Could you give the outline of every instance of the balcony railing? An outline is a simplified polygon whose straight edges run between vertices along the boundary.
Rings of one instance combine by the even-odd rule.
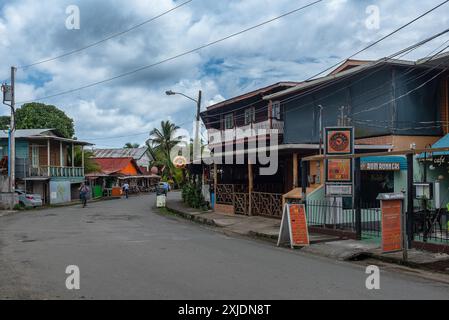
[[[250,124],[245,126],[241,126],[236,128],[223,130],[222,131],[214,130],[208,130],[208,136],[210,144],[215,144],[223,142],[229,142],[241,139],[245,137],[255,137],[262,134],[268,134],[276,130],[277,133],[282,134],[284,133],[284,121],[273,119],[264,121]],[[263,133],[262,130],[266,130]]]
[[[84,177],[84,171],[82,167],[74,167],[46,166],[40,166],[36,167],[29,167],[28,173],[28,177]]]

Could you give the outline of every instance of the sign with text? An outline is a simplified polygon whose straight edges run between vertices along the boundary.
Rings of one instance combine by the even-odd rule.
[[[277,245],[279,246],[283,243],[289,242],[291,248],[302,246],[306,246],[310,245],[310,244],[306,214],[305,205],[301,204],[286,204],[284,207],[283,213]]]
[[[372,162],[364,162],[366,163],[361,163],[361,170],[364,171],[400,171],[400,163],[392,163]]]
[[[386,253],[389,252],[394,252],[402,250],[402,223],[401,219],[402,209],[402,200],[382,200],[381,202],[382,218],[381,216],[382,244],[382,251]]]

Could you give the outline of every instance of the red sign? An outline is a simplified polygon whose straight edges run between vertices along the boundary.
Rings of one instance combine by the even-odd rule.
[[[332,182],[352,182],[352,174],[351,159],[331,159],[327,161],[327,181]]]
[[[308,230],[305,208],[304,204],[293,204],[289,205],[285,205],[282,219],[278,241],[278,246],[282,243],[289,241],[291,248],[293,248],[296,246],[307,246],[310,244]]]
[[[289,205],[291,231],[292,239],[292,246],[308,246],[310,243],[309,239],[308,228],[305,210],[305,206],[297,204],[297,205]]]
[[[393,252],[402,250],[402,225],[401,220],[402,204],[402,200],[392,200],[388,201],[382,201],[382,252]]]

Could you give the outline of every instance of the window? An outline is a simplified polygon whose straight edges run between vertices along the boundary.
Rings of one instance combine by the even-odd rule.
[[[39,167],[39,146],[37,145],[32,145],[32,167],[35,168]]]
[[[280,120],[281,118],[281,111],[280,102],[273,102],[272,105],[272,113],[271,117],[274,119],[276,119]]]
[[[255,108],[253,107],[250,108],[245,110],[245,125],[256,122],[255,121]]]
[[[230,114],[225,115],[225,129],[232,129],[234,126],[234,122],[233,115],[232,113]]]

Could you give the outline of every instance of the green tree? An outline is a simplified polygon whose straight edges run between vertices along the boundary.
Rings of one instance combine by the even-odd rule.
[[[102,168],[95,161],[93,157],[94,157],[94,153],[92,151],[88,150],[84,150],[84,165],[85,173],[87,174],[88,173],[97,172]],[[74,158],[76,167],[82,167],[82,151],[81,147],[77,146],[76,148],[75,146],[75,156]]]
[[[65,112],[52,105],[48,105],[40,103],[28,103],[16,110],[16,125],[17,129],[56,129],[66,138],[73,138],[75,132],[73,120],[66,115]]]
[[[0,116],[0,130],[7,130],[9,128],[10,122],[10,117],[8,116]]]
[[[125,144],[124,148],[129,149],[135,148],[139,148],[141,146],[137,143],[133,143],[129,142]]]
[[[173,180],[179,185],[182,181],[182,173],[180,169],[175,168],[175,167],[170,156],[170,151],[182,141],[182,136],[176,136],[176,131],[180,128],[169,121],[161,121],[161,128],[154,128],[150,133],[150,138],[147,143],[150,153],[154,160],[153,165],[158,166],[163,168],[162,174],[165,179],[169,180]]]

